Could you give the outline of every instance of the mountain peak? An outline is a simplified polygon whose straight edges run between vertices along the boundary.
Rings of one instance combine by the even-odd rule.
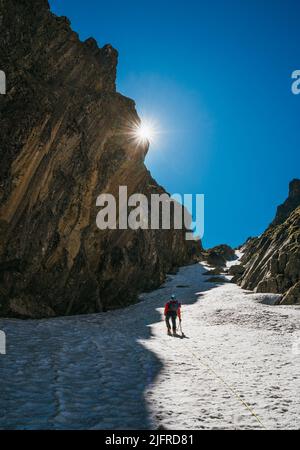
[[[294,211],[300,204],[300,179],[293,179],[289,185],[289,195],[285,202],[279,206],[278,206],[276,215],[274,220],[270,226],[275,226],[280,224],[284,222],[288,218],[292,211]]]

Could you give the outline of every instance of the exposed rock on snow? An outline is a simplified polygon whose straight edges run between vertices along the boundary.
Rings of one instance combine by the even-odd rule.
[[[223,267],[218,267],[218,268],[206,271],[203,275],[206,276],[219,275],[223,273],[226,269],[224,267],[222,268]]]
[[[236,259],[236,255],[234,250],[229,246],[225,244],[221,244],[221,245],[215,247],[204,251],[203,253],[203,257],[204,259],[210,266],[225,267],[228,261],[232,261]]]
[[[236,264],[231,266],[228,271],[228,274],[234,276],[239,276],[243,274],[245,270],[245,268],[244,266],[240,264]]]
[[[276,305],[280,304],[282,297],[282,295],[278,294],[257,294],[251,293],[249,292],[248,294],[249,296],[252,300],[262,304],[269,305]]]
[[[219,284],[231,282],[229,280],[224,277],[220,277],[214,276],[216,277],[211,277],[206,279],[205,281],[207,282],[214,283],[219,283]]]
[[[300,303],[300,281],[297,283],[288,290],[284,297],[284,303],[287,304],[291,304]]]

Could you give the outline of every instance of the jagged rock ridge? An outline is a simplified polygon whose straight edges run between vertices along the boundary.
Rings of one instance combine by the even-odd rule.
[[[244,268],[241,274],[236,274],[233,280],[240,284],[243,288],[265,293],[278,293],[283,294],[281,303],[288,304],[300,303],[300,194],[300,180],[293,180],[290,184],[289,196],[285,203],[278,208],[275,219],[270,226],[262,236],[249,240],[242,249],[244,253],[242,260]]]
[[[144,159],[148,149],[146,145],[138,146],[123,132],[127,124],[139,121],[134,102],[116,92],[117,51],[109,45],[99,48],[94,38],[81,43],[66,18],[53,15],[46,0],[32,0],[28,1],[0,0],[0,17],[1,29],[0,60],[7,77],[7,96],[1,96],[0,113],[1,136],[0,141],[0,315],[22,317],[39,317],[97,312],[133,303],[140,291],[156,287],[164,280],[165,274],[175,266],[190,262],[198,248],[184,240],[184,231],[150,231],[144,230],[100,231],[96,226],[96,199],[102,192],[117,194],[119,185],[128,186],[128,195],[135,192],[146,194],[165,192],[151,177],[144,164]]]
[[[295,179],[290,182],[289,187],[289,194],[287,199],[282,205],[278,206],[275,218],[271,225],[274,226],[278,225],[284,222],[289,216],[300,204],[300,180]]]

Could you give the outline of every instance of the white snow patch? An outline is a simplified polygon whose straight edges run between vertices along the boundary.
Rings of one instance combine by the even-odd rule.
[[[141,302],[126,309],[103,314],[36,321],[0,320],[0,329],[7,333],[7,355],[0,355],[1,378],[0,429],[151,429],[161,427],[168,429],[253,429],[262,427],[241,401],[242,398],[268,429],[299,429],[300,409],[300,395],[299,373],[300,351],[298,352],[300,308],[296,307],[269,306],[262,304],[254,297],[233,284],[214,285],[205,281],[203,265],[198,264],[180,269],[177,275],[171,276],[162,288],[143,295]],[[182,302],[183,327],[187,340],[167,336],[162,314],[164,304],[173,291]]]
[[[227,261],[226,265],[229,269],[231,266],[238,265],[241,263],[240,261],[244,253],[239,250],[235,250],[236,259],[235,259],[231,261]]]

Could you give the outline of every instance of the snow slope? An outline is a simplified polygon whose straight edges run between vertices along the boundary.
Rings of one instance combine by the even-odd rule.
[[[1,384],[0,405],[0,429],[147,429],[152,428],[181,429],[238,429],[259,428],[294,429],[300,426],[300,388],[299,377],[300,345],[299,308],[290,306],[272,306],[264,304],[266,296],[261,294],[250,294],[231,283],[221,284],[207,284],[203,266],[198,264],[180,269],[178,275],[170,276],[162,288],[141,296],[141,302],[126,309],[103,314],[34,321],[0,320],[0,329],[7,333],[7,355],[0,355]],[[183,330],[188,338],[182,339],[167,336],[162,316],[164,303],[173,291],[183,302]]]

